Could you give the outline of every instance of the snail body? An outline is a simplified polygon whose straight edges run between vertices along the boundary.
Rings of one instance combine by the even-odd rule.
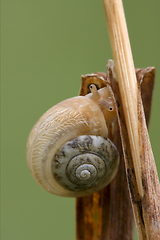
[[[49,109],[39,120],[32,129],[27,144],[27,160],[29,168],[33,176],[40,185],[48,191],[57,195],[69,197],[79,197],[87,195],[99,190],[107,185],[112,179],[115,176],[118,166],[119,159],[117,150],[111,141],[107,138],[108,134],[108,130],[103,112],[106,108],[110,109],[110,104],[105,101],[104,89],[102,94],[95,89],[95,84],[91,90],[91,94],[84,96],[80,96],[65,100]],[[109,119],[109,123],[113,117],[111,112]]]

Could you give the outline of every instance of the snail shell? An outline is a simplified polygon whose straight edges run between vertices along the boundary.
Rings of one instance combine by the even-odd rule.
[[[115,175],[118,167],[119,158],[117,149],[107,137],[108,135],[108,131],[103,113],[104,106],[101,107],[101,100],[97,101],[96,89],[93,84],[92,94],[86,97],[80,96],[65,100],[49,109],[39,120],[32,129],[27,144],[27,160],[29,168],[33,176],[36,180],[43,188],[52,193],[57,195],[69,197],[79,197],[87,195],[99,190],[106,186],[111,181]],[[104,91],[103,93],[101,98],[104,102]]]

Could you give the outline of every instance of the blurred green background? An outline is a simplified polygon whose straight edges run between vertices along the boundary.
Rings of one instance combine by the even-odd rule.
[[[46,110],[60,101],[78,94],[81,82],[81,75],[99,71],[106,71],[107,60],[112,58],[110,45],[102,1],[96,0],[81,1],[73,0],[68,1],[44,0],[1,0],[1,40],[2,48],[1,53],[2,57],[1,66],[1,111],[2,115],[1,140],[1,202],[2,206],[1,213],[1,240],[37,240],[52,239],[59,240],[66,239],[75,240],[75,200],[51,195],[41,188],[33,179],[27,167],[25,149],[28,136],[33,125]],[[131,1],[123,0],[135,65],[140,68],[151,66],[155,66],[157,71],[150,128],[150,137],[158,170],[160,173],[160,162],[158,161],[160,153],[159,142],[160,124],[160,113],[159,108],[160,96],[159,92],[160,86],[160,13],[160,1]]]

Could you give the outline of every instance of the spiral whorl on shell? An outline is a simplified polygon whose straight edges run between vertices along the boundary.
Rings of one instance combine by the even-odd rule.
[[[116,149],[112,142],[108,139],[98,136],[87,135],[83,135],[73,139],[64,144],[57,153],[54,158],[52,170],[55,178],[60,185],[69,190],[74,191],[74,196],[82,196],[90,194],[99,190],[108,184],[116,174],[118,163],[118,154]]]
[[[43,188],[52,193],[57,195],[69,197],[78,197],[87,195],[99,190],[108,184],[114,176],[118,167],[118,153],[112,142],[107,138],[108,132],[105,119],[99,106],[90,98],[80,96],[62,101],[47,111],[34,126],[29,136],[27,144],[27,160],[29,168],[33,176],[36,180]]]

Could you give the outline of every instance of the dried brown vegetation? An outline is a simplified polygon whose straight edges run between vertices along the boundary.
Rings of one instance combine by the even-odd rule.
[[[110,137],[114,142],[120,153],[121,158],[119,170],[115,178],[109,186],[99,192],[84,198],[78,198],[76,203],[77,209],[77,240],[116,240],[118,239],[129,240],[133,239],[134,220],[135,220],[139,239],[160,239],[160,189],[158,177],[154,159],[149,139],[147,128],[149,124],[150,115],[155,74],[155,69],[152,67],[144,69],[136,69],[135,72],[132,56],[122,3],[122,0],[104,0],[104,5],[115,65],[115,70],[118,82],[114,79],[113,63],[109,63],[106,75],[102,73],[97,73],[97,79],[103,78],[107,85],[115,102],[115,106],[117,110],[117,122],[114,126],[114,132],[112,137],[112,128],[110,131]],[[82,83],[82,88],[86,88],[86,78]],[[85,94],[82,90],[81,95]]]

